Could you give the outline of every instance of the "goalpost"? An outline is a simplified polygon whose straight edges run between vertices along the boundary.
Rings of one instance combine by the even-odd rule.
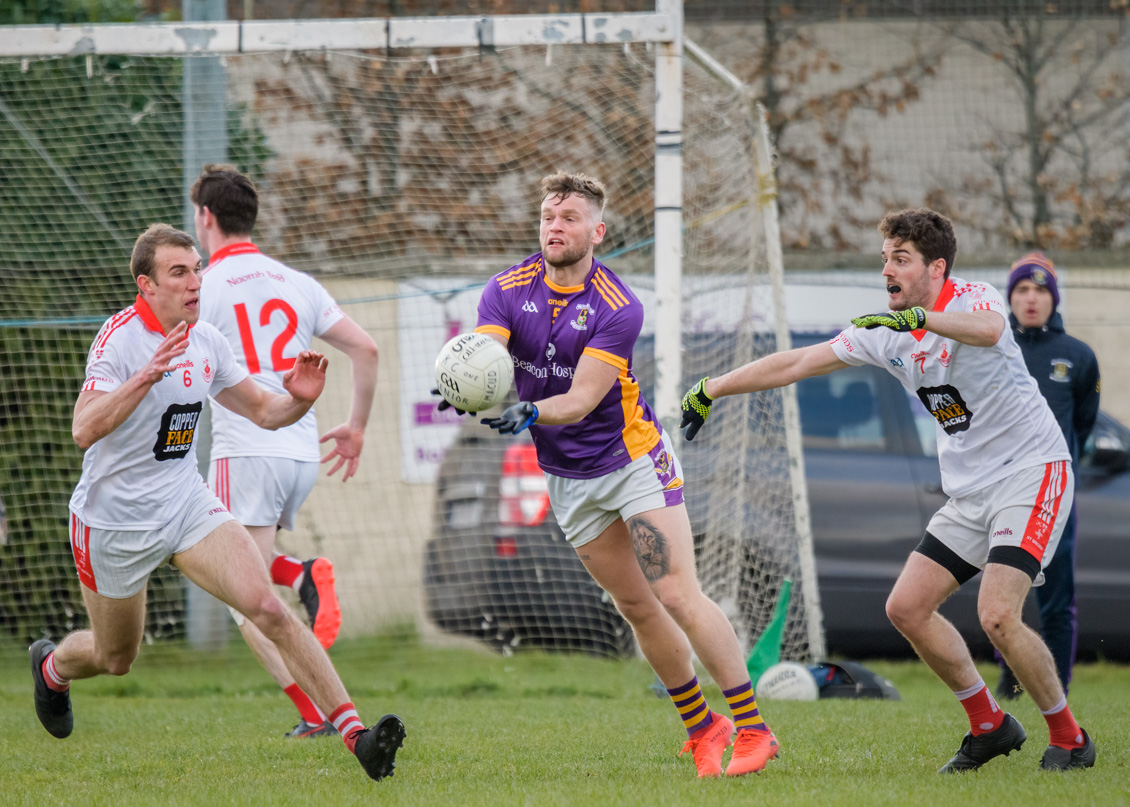
[[[126,267],[133,238],[152,221],[184,222],[184,183],[206,158],[234,162],[258,180],[263,202],[255,237],[265,252],[318,277],[381,347],[381,379],[361,473],[346,485],[323,478],[281,544],[296,555],[325,554],[337,564],[345,647],[364,648],[372,635],[403,637],[433,630],[423,617],[421,568],[425,545],[436,529],[430,481],[459,425],[436,418],[428,394],[431,357],[453,329],[474,326],[474,303],[485,280],[536,249],[531,197],[541,175],[561,166],[598,175],[610,186],[609,234],[599,255],[637,290],[649,310],[636,366],[667,429],[677,426],[679,396],[692,381],[787,345],[780,252],[767,157],[753,154],[754,134],[764,129],[743,91],[702,60],[684,60],[680,1],[658,0],[655,13],[19,27],[0,29],[0,169],[10,181],[0,188],[7,253],[0,263],[5,292],[0,303],[1,478],[11,531],[0,551],[0,628],[21,642],[80,626],[83,613],[66,542],[66,506],[82,460],[69,438],[70,416],[89,343],[102,319],[133,300]],[[795,581],[783,655],[801,660],[823,653],[794,398],[781,392],[737,398],[717,412],[687,473],[692,512],[706,514],[697,526],[702,584],[726,609],[747,645],[768,622],[782,579]],[[149,641],[185,636],[184,582],[164,569],[150,582]],[[318,411],[323,429],[345,416],[349,380],[339,356]]]

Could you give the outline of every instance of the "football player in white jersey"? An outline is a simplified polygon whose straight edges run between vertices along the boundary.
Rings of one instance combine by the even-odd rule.
[[[334,449],[322,459],[314,411],[310,410],[299,422],[274,432],[266,431],[222,405],[213,407],[209,482],[231,513],[249,530],[268,566],[273,583],[293,587],[307,610],[313,632],[326,650],[334,643],[342,618],[335,590],[332,564],[325,557],[301,561],[276,550],[277,530],[293,530],[296,513],[316,482],[319,461],[337,460],[329,475],[345,465],[342,481],[348,480],[357,470],[377,381],[378,349],[373,339],[338,307],[328,292],[313,278],[262,254],[249,238],[258,216],[258,192],[250,179],[230,165],[207,165],[191,189],[197,235],[210,259],[202,280],[201,321],[214,325],[227,339],[239,363],[264,387],[277,392],[296,355],[310,348],[314,335],[346,354],[352,365],[351,411],[347,421],[325,433],[320,442],[334,441]],[[336,733],[333,725],[295,681],[275,648],[252,623],[233,613],[250,648],[299,710],[299,722],[286,736],[304,738]]]
[[[214,327],[199,321],[201,261],[192,236],[159,223],[136,239],[130,265],[139,292],[133,305],[114,315],[102,327],[89,352],[86,377],[74,410],[72,434],[84,453],[82,476],[70,501],[71,543],[91,628],[70,633],[57,645],[43,638],[30,646],[36,712],[43,726],[56,738],[67,738],[74,727],[69,691],[71,680],[127,673],[138,653],[144,630],[147,578],[160,565],[169,561],[189,579],[247,617],[278,648],[288,668],[334,724],[369,776],[377,780],[392,774],[396,751],[404,739],[404,724],[392,714],[366,730],[323,647],[273,591],[261,556],[250,536],[203,481],[197,470],[195,443],[197,420],[208,395],[267,430],[279,429],[302,419],[324,387],[326,360],[319,352],[301,351],[283,379],[283,393],[267,392],[239,366],[225,338]]]
[[[1021,621],[1021,610],[1030,587],[1043,581],[1042,568],[1050,562],[1068,516],[1074,487],[1070,456],[1058,425],[1027,369],[1007,322],[1008,308],[994,287],[950,278],[957,243],[950,220],[934,211],[920,208],[890,213],[881,221],[883,276],[890,311],[852,319],[852,325],[830,342],[769,355],[716,378],[704,378],[684,395],[682,406],[686,440],[693,439],[718,397],[771,389],[854,365],[873,364],[888,370],[935,415],[942,483],[949,500],[932,518],[921,542],[911,554],[887,601],[886,614],[927,664],[950,687],[967,712],[971,726],[955,756],[939,771],[945,773],[975,770],[994,757],[1019,749],[1027,735],[1018,720],[1002,712],[977,670],[962,636],[937,610],[958,587],[983,570],[977,606],[981,626],[1041,710],[1049,726],[1050,742],[1040,766],[1049,770],[1091,767],[1096,756],[1093,742],[1071,714],[1050,653],[1040,636]]]

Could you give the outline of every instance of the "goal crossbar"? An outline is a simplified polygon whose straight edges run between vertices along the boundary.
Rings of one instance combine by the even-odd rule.
[[[6,84],[0,108],[0,138],[19,184],[38,188],[9,221],[28,279],[5,297],[12,312],[52,310],[30,267],[84,265],[87,240],[98,241],[97,275],[82,272],[84,312],[98,314],[126,293],[119,270],[125,232],[143,221],[172,220],[183,206],[201,164],[231,161],[270,183],[275,227],[260,234],[270,247],[352,290],[359,323],[392,339],[400,355],[399,405],[384,414],[383,433],[400,444],[407,474],[353,511],[338,494],[313,503],[296,542],[361,560],[372,568],[340,584],[370,632],[374,607],[388,624],[414,614],[418,594],[428,603],[427,618],[441,629],[498,641],[556,642],[564,631],[591,645],[623,652],[623,628],[563,600],[568,625],[556,630],[538,607],[524,611],[519,588],[488,603],[468,602],[458,574],[475,571],[476,550],[449,546],[428,513],[429,492],[407,486],[428,481],[446,447],[420,418],[416,369],[430,365],[433,336],[474,318],[474,284],[466,285],[467,256],[503,254],[524,242],[448,203],[479,195],[490,200],[490,223],[515,221],[527,203],[520,192],[563,155],[596,167],[617,191],[615,228],[623,243],[606,256],[647,248],[622,264],[649,299],[655,363],[640,349],[641,377],[654,381],[654,408],[670,429],[679,421],[685,334],[696,372],[719,372],[787,342],[782,274],[777,223],[768,139],[751,155],[752,100],[743,85],[682,36],[682,0],[655,0],[655,13],[189,23],[0,27],[0,63]],[[716,449],[688,453],[705,588],[750,643],[767,623],[786,580],[801,581],[791,598],[785,644],[790,658],[820,657],[821,639],[808,557],[797,412],[788,395],[749,396],[718,414]],[[69,441],[69,387],[85,344],[53,319],[32,333],[0,328],[6,354],[26,356],[21,378],[30,383],[65,357],[67,378],[54,374],[33,398],[53,401],[48,426],[61,442]],[[72,575],[65,551],[39,560],[38,545],[22,536],[4,556],[35,557],[34,572],[18,589],[0,586],[0,606],[17,601],[27,636],[72,629],[76,587],[58,594]],[[150,602],[164,604],[150,630],[206,647],[218,639],[206,603],[170,576]],[[48,497],[54,509],[35,522],[36,535],[52,543],[74,468],[59,462],[39,476],[43,490],[14,493],[16,514]],[[38,467],[38,442],[10,449],[6,431],[3,467]],[[584,571],[563,561],[536,568],[538,601],[544,584]],[[382,512],[383,548],[368,555],[372,503]],[[447,246],[447,216],[465,218],[471,224]],[[387,575],[390,585],[374,600],[369,571]],[[403,273],[368,272],[379,261],[403,262]],[[439,293],[425,305],[414,305],[420,287]],[[447,259],[441,273],[422,266],[440,255]],[[684,143],[684,101],[691,135]],[[387,564],[391,545],[405,550]],[[179,194],[173,175],[184,170]],[[402,547],[404,533],[420,539]]]
[[[633,13],[437,17],[197,22],[61,25],[20,25],[0,27],[0,57],[168,54],[172,55],[280,52],[320,50],[505,47],[528,45],[667,43],[675,41],[679,27],[673,15],[658,13]]]

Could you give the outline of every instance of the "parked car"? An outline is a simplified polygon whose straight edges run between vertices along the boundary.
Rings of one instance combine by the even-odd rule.
[[[447,451],[437,479],[435,537],[426,545],[423,575],[427,614],[442,630],[481,638],[502,651],[522,645],[550,649],[581,649],[608,655],[627,655],[635,649],[632,633],[605,593],[588,574],[566,540],[549,507],[546,479],[539,467],[528,432],[508,440],[470,418],[460,430],[456,443]]]
[[[914,653],[885,617],[884,602],[907,556],[920,539],[931,516],[945,501],[937,462],[934,417],[886,371],[868,365],[805,380],[797,387],[819,589],[828,654],[855,657],[899,657]],[[478,637],[501,649],[525,646],[578,649],[621,656],[634,650],[632,634],[603,591],[589,577],[555,522],[529,435],[500,436],[469,418],[446,455],[437,478],[434,533],[425,550],[424,582],[427,613],[443,630]],[[1130,430],[1102,411],[1076,471],[1079,526],[1076,576],[1081,658],[1130,659],[1130,525]],[[961,588],[941,609],[969,641],[973,654],[986,659],[992,652],[976,617],[977,578]],[[702,437],[691,443],[676,441],[691,488],[719,447],[710,440],[709,424]],[[704,519],[690,490],[687,504],[693,526]],[[703,368],[693,357],[707,346],[690,341],[686,366]],[[793,344],[810,344],[830,334],[797,335]],[[1032,625],[1038,617],[1031,601],[1025,615]],[[641,344],[636,356],[650,352],[650,345]]]

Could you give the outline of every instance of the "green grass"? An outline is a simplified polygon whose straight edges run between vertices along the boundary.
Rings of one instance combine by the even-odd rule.
[[[968,725],[957,702],[920,662],[872,662],[869,666],[894,681],[902,701],[763,702],[761,708],[782,742],[782,754],[762,775],[730,780],[698,781],[690,757],[675,758],[684,736],[670,704],[647,689],[654,677],[643,662],[616,662],[579,656],[528,654],[505,658],[475,651],[396,646],[387,649],[356,643],[334,650],[335,661],[366,723],[391,710],[402,716],[410,732],[393,779],[371,783],[337,738],[290,742],[280,736],[297,721],[290,704],[241,646],[234,645],[218,662],[166,651],[139,659],[129,676],[78,682],[73,688],[76,732],[63,742],[48,736],[35,718],[25,652],[5,644],[0,650],[0,805],[170,805],[350,804],[443,805],[769,805],[993,805],[1130,805],[1130,668],[1109,664],[1079,666],[1071,697],[1074,713],[1097,741],[1099,761],[1092,770],[1055,775],[1036,770],[1048,733],[1036,707],[1026,697],[1010,708],[1030,732],[1024,750],[970,775],[945,778],[934,773],[955,750]],[[724,705],[716,687],[706,691],[715,707]],[[986,680],[995,681],[995,670],[985,667]]]

